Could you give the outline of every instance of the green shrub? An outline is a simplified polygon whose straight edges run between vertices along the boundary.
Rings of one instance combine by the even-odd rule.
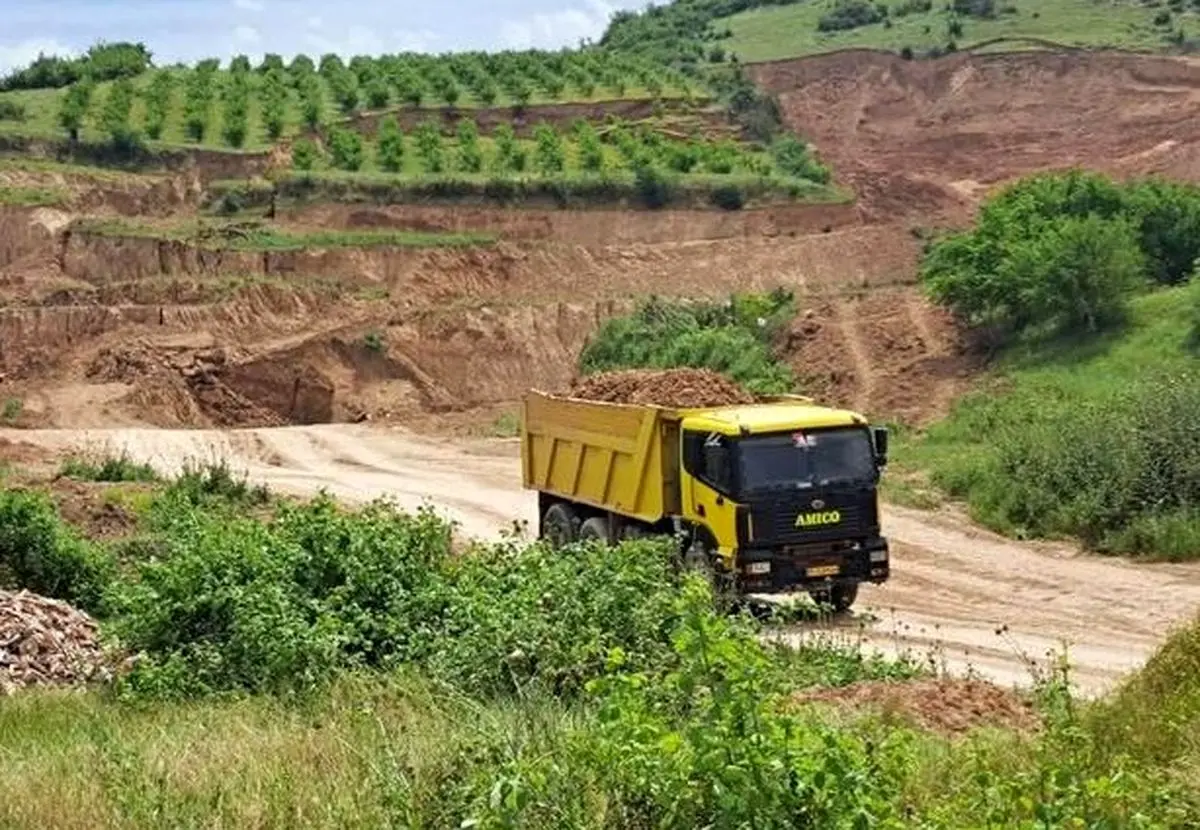
[[[442,136],[437,126],[432,121],[425,121],[416,128],[414,138],[417,152],[427,173],[435,174],[443,172],[445,167]]]
[[[136,462],[126,453],[113,456],[107,456],[97,459],[78,457],[71,457],[65,460],[60,469],[60,475],[80,480],[100,482],[155,482],[160,478],[152,466]]]
[[[881,3],[873,3],[868,0],[834,0],[831,10],[819,18],[817,26],[818,31],[825,32],[847,30],[877,23],[887,18],[888,8]]]
[[[401,131],[396,117],[389,115],[381,120],[377,138],[378,147],[377,152],[377,158],[380,167],[389,172],[398,172],[403,169],[404,161],[404,137]]]
[[[1005,338],[1032,329],[1062,333],[1076,331],[1096,332],[1122,321],[1130,295],[1143,284],[1146,264],[1134,218],[1127,215],[1125,195],[1107,179],[1089,174],[1034,176],[1010,187],[984,205],[976,229],[938,241],[926,255],[921,276],[931,296],[975,326],[990,328]]]
[[[145,129],[150,139],[155,140],[161,139],[170,112],[175,83],[173,75],[166,71],[158,71],[154,76],[147,91],[146,100]]]
[[[320,152],[316,144],[310,139],[302,138],[296,140],[292,148],[292,163],[294,168],[301,171],[309,171],[313,170],[320,158]]]
[[[47,495],[30,490],[0,490],[0,562],[10,570],[21,587],[44,595],[69,601],[92,613],[102,611],[105,592],[116,575],[115,562],[106,552],[82,539],[60,519],[53,502]]]
[[[71,141],[78,140],[80,130],[90,107],[95,84],[86,78],[71,85],[62,99],[58,115],[59,124],[66,130]]]
[[[339,169],[349,171],[356,171],[362,167],[364,160],[364,150],[362,137],[357,131],[335,127],[330,130],[329,145],[331,159],[334,166]]]
[[[1190,329],[1184,345],[1191,351],[1200,355],[1200,277],[1193,275],[1184,298],[1190,319]]]
[[[468,118],[460,120],[457,130],[459,168],[464,172],[477,173],[483,169],[483,157],[479,142],[478,127],[473,119]]]
[[[734,296],[726,307],[705,303],[685,304],[653,299],[642,304],[633,315],[608,320],[587,343],[580,356],[580,371],[585,374],[628,368],[665,368],[682,367],[707,368],[726,374],[752,391],[762,393],[783,393],[793,389],[794,379],[789,368],[777,361],[771,351],[771,343],[780,326],[794,315],[794,300],[789,293],[778,291],[768,295]]]
[[[1151,180],[1128,185],[1127,210],[1139,228],[1142,248],[1149,260],[1151,275],[1157,282],[1170,285],[1187,280],[1192,273],[1194,264],[1200,257],[1200,187],[1190,183]]]

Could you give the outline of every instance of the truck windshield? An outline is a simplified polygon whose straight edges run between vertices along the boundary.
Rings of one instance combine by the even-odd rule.
[[[833,484],[861,483],[873,480],[876,472],[873,450],[868,431],[860,428],[849,428],[746,438],[739,441],[739,476],[742,493],[774,489],[823,487]]]

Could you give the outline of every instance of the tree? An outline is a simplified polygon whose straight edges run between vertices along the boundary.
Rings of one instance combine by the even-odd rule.
[[[952,237],[932,247],[922,267],[922,278],[932,298],[976,326],[987,327],[1004,338],[1032,329],[1063,333],[1081,330],[1091,334],[1122,322],[1130,295],[1144,283],[1146,260],[1139,246],[1136,227],[1126,218],[1103,218],[1094,214],[1080,217],[1068,215],[1042,221],[1027,233],[1013,221],[1001,239],[984,235],[995,230],[987,227]]]
[[[602,172],[606,163],[603,146],[595,129],[585,120],[581,119],[574,124],[575,139],[577,143],[580,166],[585,170],[591,172]]]
[[[349,171],[356,171],[361,169],[364,159],[364,149],[361,135],[355,131],[334,126],[330,133],[329,148],[332,163],[339,169]]]
[[[163,133],[170,109],[174,86],[174,77],[170,72],[161,70],[154,75],[146,94],[146,104],[145,127],[147,135],[153,140],[159,140]]]
[[[478,173],[483,169],[483,156],[480,148],[478,128],[474,119],[466,118],[460,120],[457,128],[458,154],[459,168],[465,172]]]
[[[202,69],[199,65],[188,76],[185,88],[184,113],[184,126],[187,137],[196,142],[202,142],[209,126],[213,93],[212,87],[215,70],[205,65]]]
[[[511,125],[502,122],[496,129],[494,137],[497,153],[496,161],[498,169],[505,172],[521,172],[525,170],[527,161],[526,153],[517,140]]]
[[[325,105],[323,92],[319,78],[314,74],[305,77],[301,84],[300,90],[302,101],[302,116],[305,124],[310,130],[314,130],[322,123]]]
[[[301,138],[294,143],[291,154],[293,167],[298,170],[309,171],[313,169],[320,158],[320,153],[318,148],[312,140],[305,138]]]
[[[389,115],[380,122],[377,138],[377,156],[380,167],[390,172],[399,172],[403,169],[404,155],[404,137],[401,131],[396,117]]]
[[[268,138],[272,141],[276,141],[281,137],[284,130],[287,105],[288,92],[284,70],[275,68],[267,71],[263,79],[260,89],[262,119]]]
[[[234,148],[243,146],[248,134],[249,82],[249,69],[232,72],[227,75],[227,85],[225,90],[222,135],[226,143]]]
[[[562,140],[558,132],[544,122],[537,124],[534,130],[535,150],[535,163],[539,171],[544,175],[550,176],[562,172],[565,166],[565,155]]]
[[[129,149],[136,145],[138,139],[131,123],[131,118],[135,92],[132,82],[127,77],[113,83],[109,88],[102,111],[101,124],[114,146],[124,149]]]
[[[83,79],[71,85],[63,98],[59,113],[59,123],[66,130],[71,141],[76,142],[79,137],[79,133],[90,106],[94,85],[89,79]]]
[[[444,159],[442,145],[442,136],[436,124],[426,120],[415,129],[415,140],[417,151],[426,172],[436,174],[444,171]]]

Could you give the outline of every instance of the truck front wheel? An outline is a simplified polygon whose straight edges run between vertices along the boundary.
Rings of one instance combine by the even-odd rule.
[[[548,507],[543,516],[541,537],[548,540],[553,547],[562,547],[570,544],[578,540],[580,522],[575,510],[566,504],[559,502]]]
[[[832,589],[813,592],[813,598],[819,602],[825,602],[832,606],[835,613],[847,613],[856,601],[859,587],[857,583],[833,585]]]

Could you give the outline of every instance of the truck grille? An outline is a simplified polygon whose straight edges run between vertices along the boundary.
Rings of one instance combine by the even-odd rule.
[[[748,504],[753,545],[789,545],[865,536],[878,531],[872,495],[857,495],[849,497],[819,496],[807,494],[802,498]],[[814,497],[822,500],[826,503],[820,508],[812,507]],[[805,517],[798,523],[798,517]]]

